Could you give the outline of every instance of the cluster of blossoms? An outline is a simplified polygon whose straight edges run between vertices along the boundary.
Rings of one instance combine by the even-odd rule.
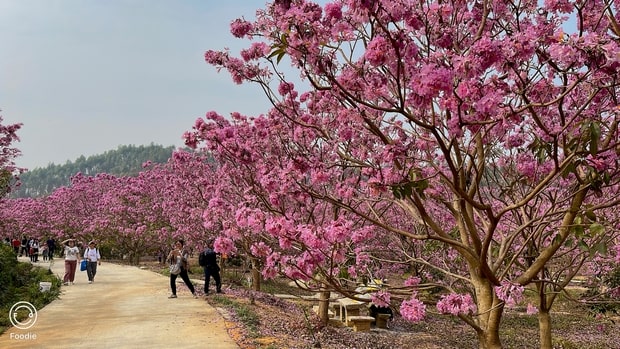
[[[500,300],[504,301],[508,308],[514,308],[523,298],[524,286],[514,284],[504,280],[502,281],[500,286],[496,286],[494,289],[497,296]]]
[[[469,315],[476,313],[477,309],[470,294],[449,294],[447,295],[443,295],[437,304],[437,308],[440,313],[445,314],[460,315],[458,314]]]

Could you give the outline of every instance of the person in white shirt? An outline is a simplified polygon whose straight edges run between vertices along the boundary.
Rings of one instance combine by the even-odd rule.
[[[79,258],[79,248],[75,244],[75,239],[69,239],[62,242],[65,246],[64,250],[65,258],[65,272],[63,280],[64,285],[73,284],[75,277],[75,273],[77,266],[77,262]]]
[[[101,257],[99,251],[96,247],[95,241],[90,241],[87,248],[84,253],[84,257],[87,261],[87,273],[89,281],[89,284],[92,284],[97,271],[97,266],[101,264]]]

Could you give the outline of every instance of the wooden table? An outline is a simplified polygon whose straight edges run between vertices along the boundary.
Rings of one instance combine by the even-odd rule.
[[[360,316],[360,311],[363,306],[367,303],[348,298],[342,298],[338,299],[340,320],[348,326],[352,326],[352,324],[349,320],[349,317],[354,316]]]

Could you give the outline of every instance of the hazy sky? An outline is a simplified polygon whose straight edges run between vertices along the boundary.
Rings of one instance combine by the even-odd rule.
[[[154,144],[182,146],[182,133],[190,129],[197,118],[212,110],[224,115],[237,111],[250,115],[262,114],[267,108],[267,101],[257,85],[234,85],[227,72],[217,73],[215,68],[205,63],[203,55],[206,50],[229,47],[235,54],[248,43],[229,34],[229,22],[240,17],[253,18],[256,9],[264,7],[266,0],[0,0],[0,108],[5,124],[24,123],[18,135],[22,141],[12,144],[23,152],[16,160],[17,165],[31,169],[76,160],[80,155],[89,156],[115,149],[120,145],[143,145]]]

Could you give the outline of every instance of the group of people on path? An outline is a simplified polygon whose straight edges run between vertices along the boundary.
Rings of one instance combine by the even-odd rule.
[[[73,285],[77,268],[78,262],[80,260],[80,249],[77,247],[74,239],[68,239],[62,242],[64,246],[65,264],[65,273],[63,279],[63,285]],[[89,283],[93,284],[95,276],[97,272],[97,266],[101,264],[101,256],[95,241],[90,241],[84,252],[84,259],[86,262],[86,269]]]
[[[190,280],[188,275],[189,265],[189,251],[184,245],[184,240],[177,240],[172,251],[168,255],[167,260],[170,265],[172,270],[174,265],[181,266],[178,273],[170,272],[170,281],[171,295],[167,298],[177,298],[176,280],[179,275],[189,289],[195,299],[198,297],[193,284]],[[213,240],[211,239],[207,242],[205,250],[200,253],[199,262],[203,268],[205,278],[204,289],[204,294],[208,296],[211,276],[214,279],[217,293],[222,293],[222,288],[219,265],[217,263],[217,255],[213,248]]]
[[[185,246],[184,240],[179,239],[175,242],[174,247],[168,255],[167,260],[170,265],[180,265],[178,273],[170,273],[170,282],[171,294],[168,298],[177,298],[176,280],[179,276],[187,286],[194,297],[197,298],[196,290],[188,275],[189,267],[189,251]],[[215,282],[215,290],[218,294],[222,292],[222,284],[220,274],[220,268],[217,261],[217,254],[214,250],[214,239],[209,239],[199,258],[199,264],[203,267],[204,275],[204,294],[209,295],[210,281],[211,277]],[[63,284],[66,286],[74,284],[78,263],[81,259],[80,249],[76,244],[76,239],[67,239],[62,241],[63,249],[65,272],[63,278]],[[86,262],[86,270],[89,284],[94,283],[97,272],[97,268],[101,263],[101,255],[95,240],[89,242],[87,247],[84,250],[83,258]]]
[[[43,261],[53,260],[56,244],[55,239],[51,238],[46,240],[33,237],[28,238],[24,235],[21,239],[14,237],[11,239],[7,237],[4,241],[13,248],[16,255],[29,257],[31,262],[39,262],[39,256],[42,256]]]

